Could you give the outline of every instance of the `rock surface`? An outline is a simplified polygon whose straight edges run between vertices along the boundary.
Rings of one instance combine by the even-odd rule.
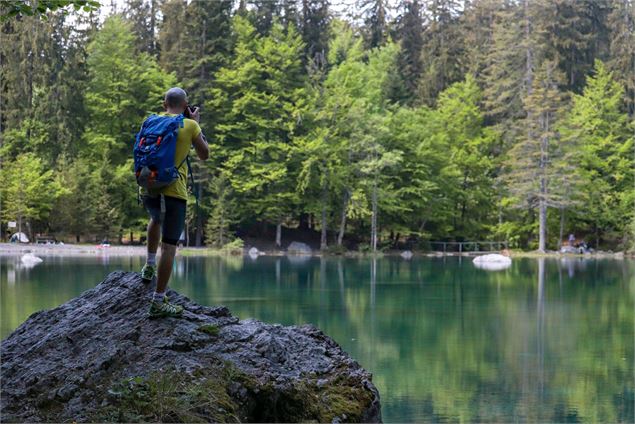
[[[0,422],[122,421],[245,422],[350,421],[381,422],[379,396],[370,376],[331,339],[313,326],[285,327],[252,320],[239,321],[224,307],[207,307],[199,305],[171,290],[170,299],[185,306],[184,318],[148,319],[147,312],[149,295],[154,288],[144,284],[136,273],[113,272],[99,285],[55,309],[35,313],[2,343]]]

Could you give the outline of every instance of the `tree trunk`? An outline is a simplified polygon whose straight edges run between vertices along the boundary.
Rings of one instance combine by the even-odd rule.
[[[281,248],[281,240],[282,224],[280,221],[276,226],[276,236],[275,243],[278,248]]]
[[[560,210],[561,215],[560,216],[560,228],[559,235],[558,248],[559,250],[562,246],[562,242],[564,235],[565,214],[565,208],[561,207]]]
[[[134,235],[132,230],[130,230],[130,237],[129,244],[132,245],[134,240],[134,238],[133,240]]]
[[[223,214],[221,210],[220,222],[219,229],[219,244],[221,248],[225,243],[224,242],[224,212]]]
[[[324,250],[327,249],[327,212],[326,207],[324,204],[322,208],[321,219],[321,231],[320,246],[320,250]]]
[[[378,204],[377,193],[377,188],[376,183],[373,188],[372,195],[372,204],[371,227],[371,248],[372,252],[376,252],[377,246],[377,212],[378,207],[377,202]]]
[[[195,245],[198,247],[202,246],[202,234],[203,236],[202,227],[202,219],[201,210],[197,205],[196,214],[196,224]],[[197,189],[197,202],[200,202],[202,198],[202,185],[199,181]]]
[[[157,54],[156,37],[156,0],[151,0],[150,5],[150,22],[152,39],[151,40],[151,53],[155,58]]]
[[[328,193],[325,186],[322,190],[322,200],[321,223],[321,231],[320,246],[320,250],[324,250],[327,249],[327,203]]]
[[[303,230],[309,230],[310,228],[310,215],[307,213],[301,213],[299,217],[299,220],[298,229]]]
[[[547,212],[546,201],[542,197],[539,201],[539,244],[538,251],[542,253],[546,252],[546,238],[547,230],[546,232],[547,220]],[[544,179],[541,179],[541,187],[544,183]]]
[[[188,248],[190,244],[189,243],[190,238],[189,229],[189,224],[186,220],[185,238],[186,236],[185,244]]]
[[[340,246],[342,245],[346,224],[347,210],[349,198],[350,194],[347,188],[344,193],[340,225],[337,240],[337,245]]]

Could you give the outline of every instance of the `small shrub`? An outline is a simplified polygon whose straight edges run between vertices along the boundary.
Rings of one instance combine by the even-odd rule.
[[[331,255],[341,255],[346,254],[347,250],[343,245],[331,245],[333,246],[328,246],[326,250],[324,252]]]
[[[222,247],[223,252],[233,255],[242,255],[244,247],[244,242],[241,238],[236,238]]]

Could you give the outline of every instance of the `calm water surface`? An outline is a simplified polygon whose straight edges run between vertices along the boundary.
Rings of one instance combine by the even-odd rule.
[[[178,258],[172,287],[203,304],[225,304],[240,318],[254,317],[269,322],[288,324],[313,323],[321,328],[372,373],[382,396],[382,409],[385,422],[487,421],[508,422],[635,422],[634,345],[635,261],[563,259],[516,259],[510,269],[496,272],[477,270],[468,259],[450,258],[404,260],[400,258],[368,259],[297,259],[262,257],[257,259],[229,258]],[[55,307],[99,283],[107,272],[118,269],[139,270],[142,258],[68,258],[46,257],[44,262],[30,269],[22,268],[17,257],[0,257],[0,336],[4,338],[34,311]]]

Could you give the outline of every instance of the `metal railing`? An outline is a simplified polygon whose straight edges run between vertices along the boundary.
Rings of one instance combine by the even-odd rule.
[[[492,252],[497,252],[508,248],[508,241],[466,241],[462,242],[442,241],[431,241],[429,243],[433,251],[441,251],[445,253],[452,252],[464,253],[475,252],[485,253]],[[485,250],[481,248],[489,248]]]

